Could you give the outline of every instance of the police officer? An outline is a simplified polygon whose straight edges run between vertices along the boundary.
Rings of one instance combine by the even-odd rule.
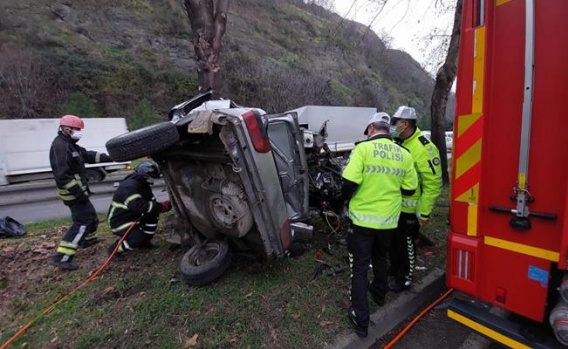
[[[439,152],[436,146],[427,139],[416,125],[417,116],[414,108],[401,105],[392,117],[391,134],[396,142],[405,148],[411,153],[418,176],[418,188],[413,195],[403,195],[402,202],[402,211],[395,236],[389,254],[391,264],[389,268],[389,274],[395,278],[390,285],[391,292],[400,292],[412,286],[412,277],[415,266],[416,255],[414,242],[418,235],[420,227],[427,225],[436,200],[441,191],[442,183],[441,170]]]
[[[385,295],[388,291],[387,268],[386,255],[399,218],[403,193],[411,195],[417,187],[417,177],[411,156],[407,151],[393,142],[389,135],[390,117],[385,113],[380,112],[373,115],[369,121],[364,133],[369,138],[365,141],[359,142],[353,150],[343,173],[342,198],[348,201],[348,212],[351,225],[348,229],[347,242],[351,272],[350,299],[351,305],[348,311],[348,316],[358,336],[367,337],[369,317],[367,294],[369,290],[373,299],[379,306],[384,304]],[[374,277],[372,282],[368,284],[367,275],[370,262],[372,263]]]
[[[90,192],[86,175],[85,163],[113,162],[108,155],[93,151],[89,151],[77,144],[83,135],[84,123],[79,117],[72,115],[64,115],[60,120],[58,134],[52,143],[50,150],[50,162],[58,191],[59,196],[70,209],[73,223],[64,236],[57,248],[56,253],[50,258],[50,264],[65,270],[76,270],[79,266],[73,262],[74,255],[79,247],[86,248],[95,244],[99,241],[96,236],[96,232],[98,225],[98,218],[94,207],[89,199]]]
[[[156,178],[159,178],[160,172],[156,164],[149,161],[144,161],[139,164],[132,173],[123,180],[115,192],[108,213],[107,222],[114,235],[122,237],[134,223],[135,226],[119,246],[117,252],[114,257],[115,262],[123,260],[125,252],[138,248],[152,248],[155,246],[150,242],[156,231],[159,215],[160,213],[169,211],[171,208],[169,201],[160,202],[156,201],[152,191],[151,186]],[[113,244],[108,247],[107,252],[111,254],[120,240],[116,240]]]

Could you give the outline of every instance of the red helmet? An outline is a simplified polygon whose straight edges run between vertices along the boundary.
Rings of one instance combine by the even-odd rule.
[[[72,115],[65,115],[61,117],[60,121],[60,125],[61,127],[65,126],[74,128],[83,129],[84,127],[84,122],[79,117]]]

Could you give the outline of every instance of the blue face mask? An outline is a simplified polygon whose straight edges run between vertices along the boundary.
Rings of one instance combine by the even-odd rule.
[[[400,136],[400,132],[396,127],[395,125],[391,125],[389,129],[390,131],[390,135],[394,138],[398,138]]]

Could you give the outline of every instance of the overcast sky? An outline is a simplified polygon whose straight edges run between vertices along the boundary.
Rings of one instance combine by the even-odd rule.
[[[332,0],[337,13],[343,17],[357,21],[365,25],[371,24],[374,31],[380,36],[382,32],[392,37],[391,48],[404,50],[422,65],[426,65],[427,60],[431,60],[424,51],[425,45],[425,37],[436,29],[445,31],[448,27],[450,31],[454,13],[442,13],[436,5],[436,0],[356,0]]]

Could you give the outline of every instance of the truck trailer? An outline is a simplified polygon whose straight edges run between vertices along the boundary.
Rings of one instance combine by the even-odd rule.
[[[52,172],[49,160],[49,150],[59,128],[59,119],[9,119],[0,121],[0,185],[5,185],[34,180],[53,178]],[[128,132],[125,118],[83,118],[85,125],[84,137],[77,143],[88,150],[106,153],[105,143],[108,139]],[[108,163],[86,164],[88,180],[93,182],[103,180],[109,172],[128,169],[130,162],[114,162]]]
[[[487,309],[453,298],[447,312],[449,317],[504,345],[515,348],[552,348],[568,346],[568,279],[567,275],[568,243],[568,140],[565,129],[567,120],[565,103],[568,92],[568,41],[563,39],[568,31],[568,0],[464,0],[457,82],[457,101],[454,132],[454,145],[451,171],[450,210],[450,231],[448,235],[447,286],[492,306],[504,309],[510,315],[503,317],[495,316]]]

